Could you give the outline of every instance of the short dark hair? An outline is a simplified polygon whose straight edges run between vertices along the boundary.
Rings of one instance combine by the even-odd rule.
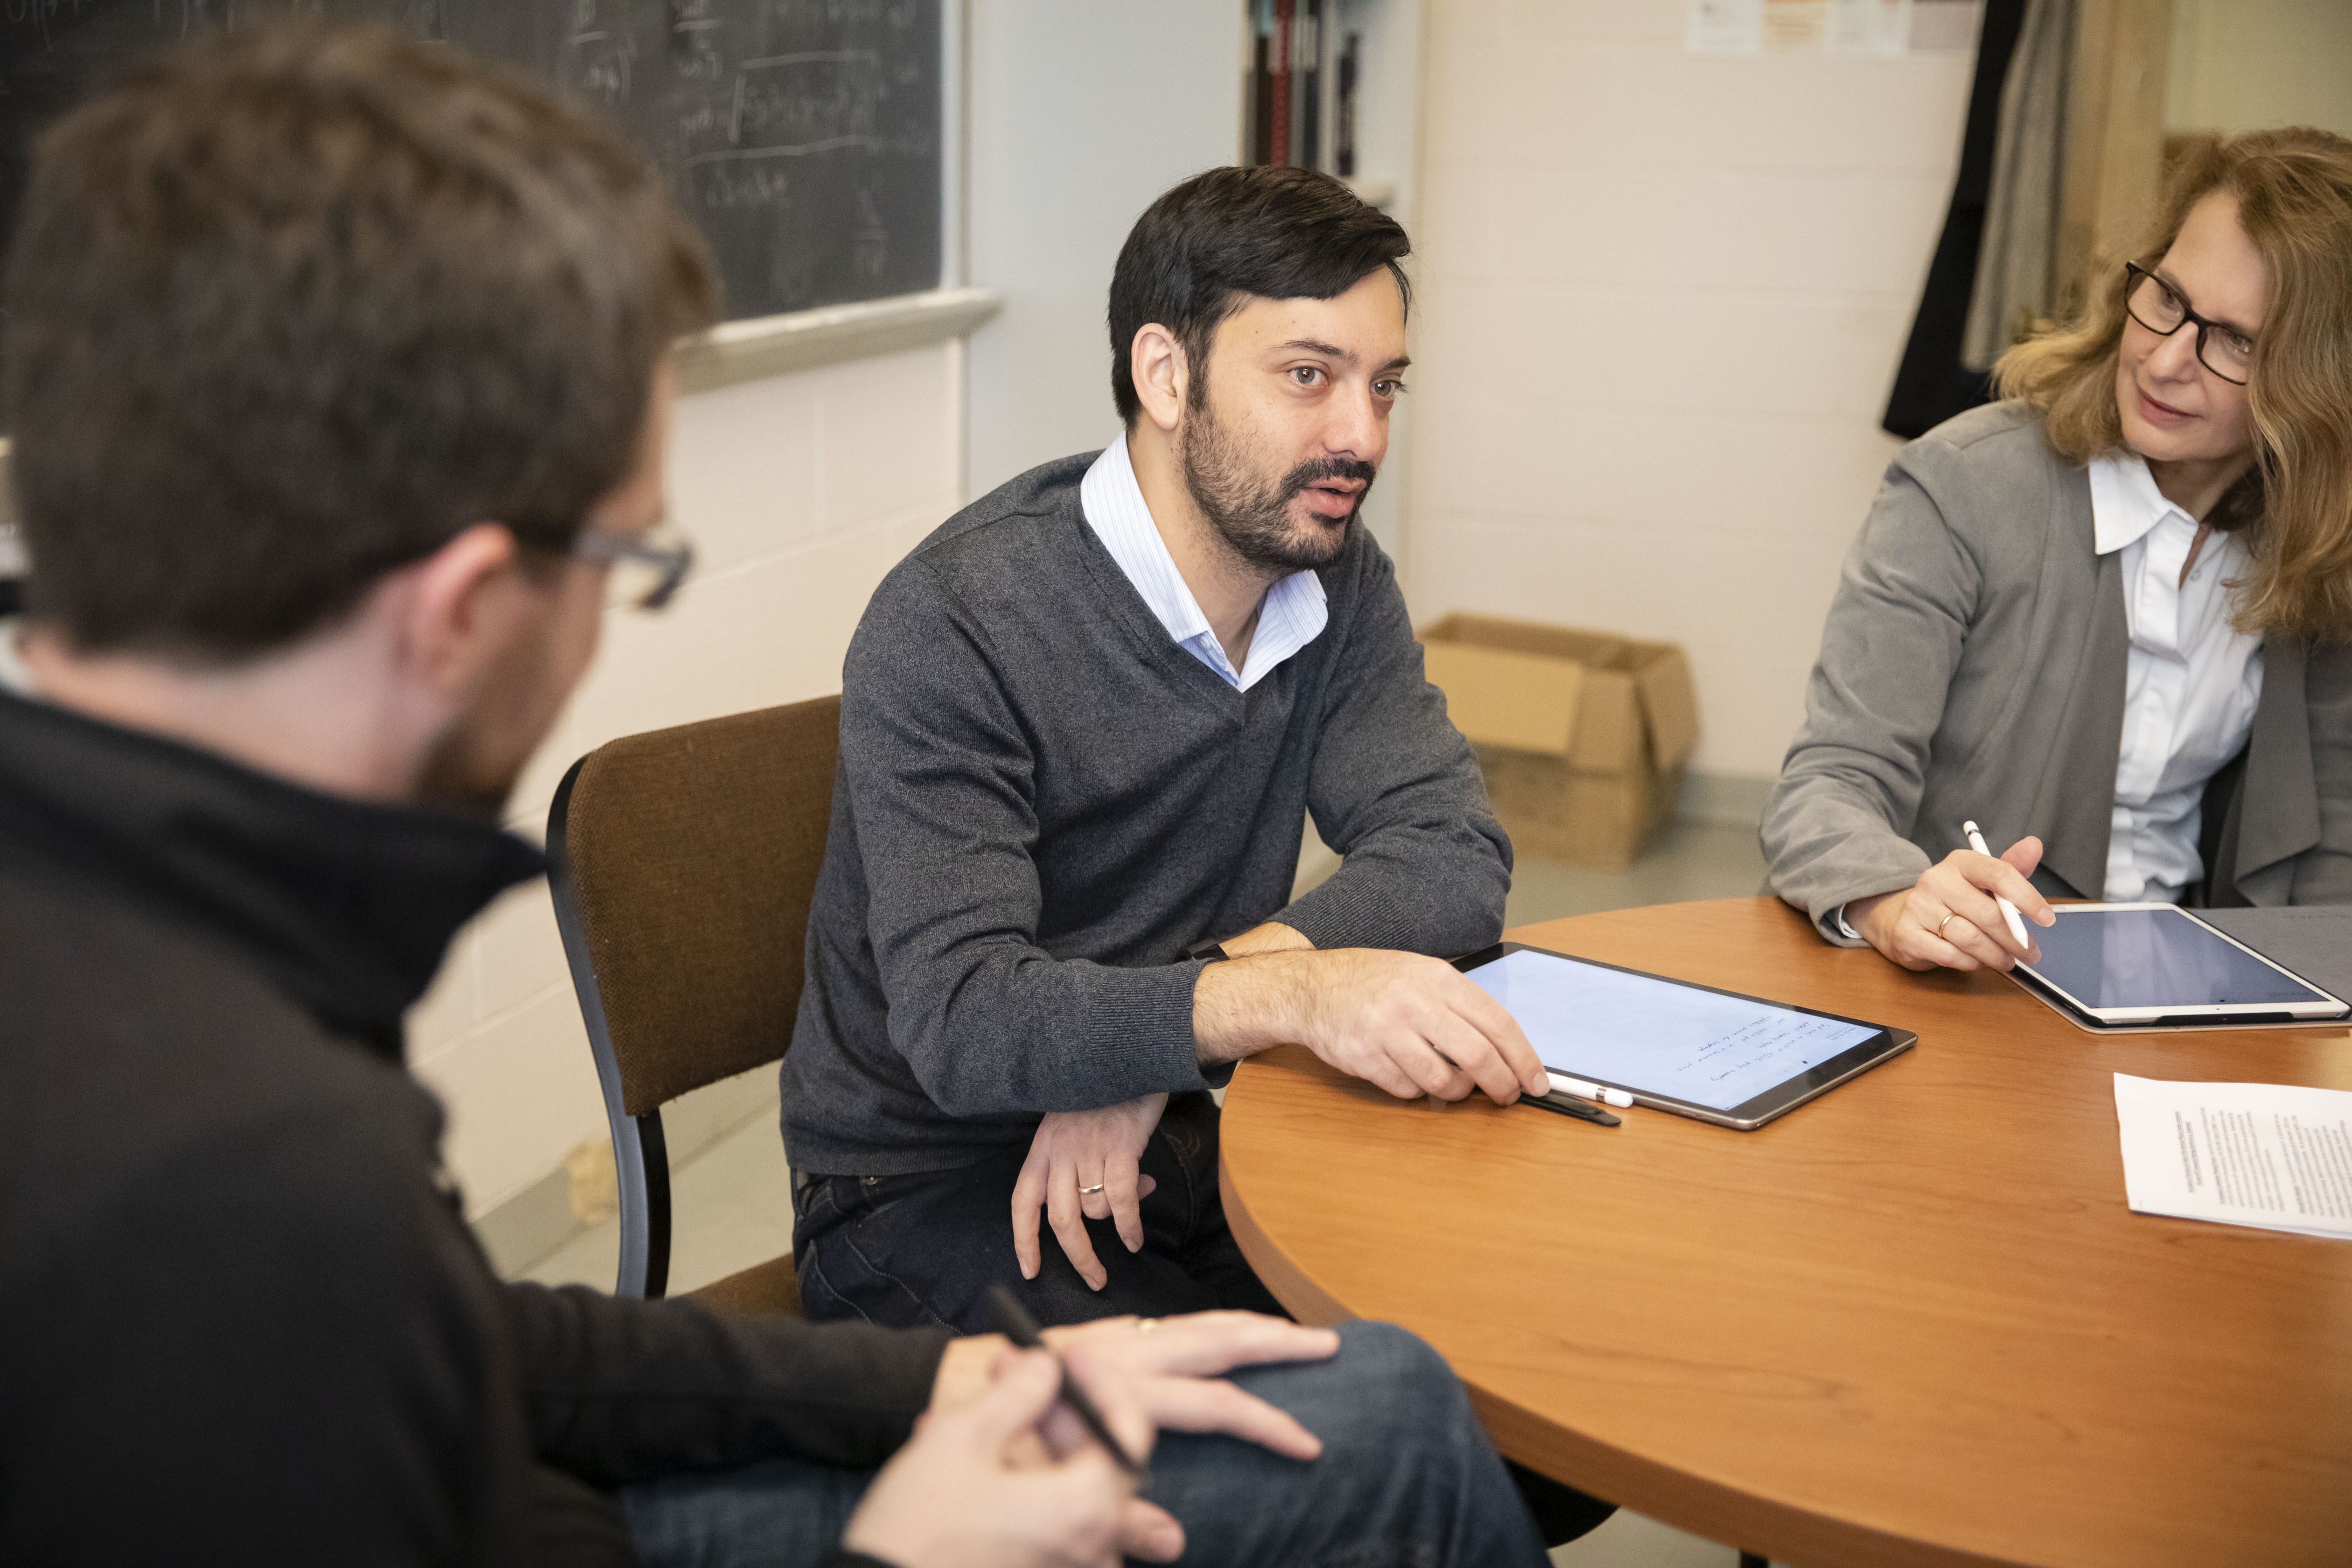
[[[718,285],[705,249],[645,159],[618,136],[514,73],[383,29],[281,22],[203,39],[141,67],[57,124],[39,142],[5,273],[5,392],[20,521],[29,559],[25,613],[85,651],[133,650],[203,663],[236,662],[300,638],[346,612],[386,573],[429,554],[473,522],[499,521],[532,548],[567,548],[593,502],[620,484],[635,459],[654,371],[676,336],[711,319]]]
[[[1174,332],[1193,369],[1196,389],[1218,326],[1250,297],[1331,299],[1344,292],[1375,270],[1386,266],[1409,309],[1410,285],[1399,262],[1412,248],[1402,225],[1360,199],[1339,179],[1311,170],[1285,166],[1228,166],[1204,171],[1162,195],[1139,217],[1117,258],[1108,311],[1114,401],[1122,421],[1132,426],[1140,407],[1131,372],[1131,344],[1141,327],[1156,321]]]

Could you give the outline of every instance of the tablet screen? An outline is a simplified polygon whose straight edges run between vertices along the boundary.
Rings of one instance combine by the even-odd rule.
[[[1564,1074],[1727,1111],[1884,1031],[1547,953],[1519,950],[1470,970],[1467,976],[1497,999],[1519,1024],[1547,1068]]]
[[[2320,994],[2210,931],[2174,907],[2063,910],[2054,926],[2034,932],[2045,957],[2029,968],[2085,1005],[2096,1008],[2135,1008],[2309,1003],[2326,1000]]]

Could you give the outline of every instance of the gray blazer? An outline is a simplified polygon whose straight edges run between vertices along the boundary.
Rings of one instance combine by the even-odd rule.
[[[1839,942],[1832,912],[1850,900],[1906,887],[1964,840],[1960,824],[1973,817],[1996,848],[2032,834],[2046,845],[2036,884],[2051,895],[2099,898],[2104,889],[2126,693],[2127,632],[2119,554],[2096,555],[2087,474],[2047,447],[2038,417],[2013,405],[1992,405],[1956,417],[1900,450],[1845,563],[1808,688],[1806,719],[1788,753],[1760,827],[1770,888]],[[2247,749],[2208,789],[2203,838],[2208,879],[2186,901],[2220,905],[2352,902],[2352,644],[2307,645],[2275,636],[2265,640],[2262,694]]]

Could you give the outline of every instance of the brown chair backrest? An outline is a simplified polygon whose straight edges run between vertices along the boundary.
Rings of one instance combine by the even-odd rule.
[[[803,984],[805,928],[826,839],[838,748],[839,697],[834,696],[625,737],[596,749],[576,763],[551,814],[551,849],[562,860],[592,964],[628,1115],[640,1116],[680,1094],[779,1058],[789,1045]]]

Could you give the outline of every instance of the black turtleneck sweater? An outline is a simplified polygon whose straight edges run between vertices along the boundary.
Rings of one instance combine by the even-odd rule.
[[[58,1564],[626,1563],[633,1555],[606,1490],[627,1481],[789,1453],[835,1465],[873,1466],[903,1440],[926,1400],[946,1336],[719,1318],[688,1301],[643,1302],[497,1281],[469,1234],[439,1161],[440,1106],[403,1070],[400,1026],[458,927],[499,890],[539,873],[536,851],[489,826],[313,794],[173,742],[0,695],[0,1563]]]

